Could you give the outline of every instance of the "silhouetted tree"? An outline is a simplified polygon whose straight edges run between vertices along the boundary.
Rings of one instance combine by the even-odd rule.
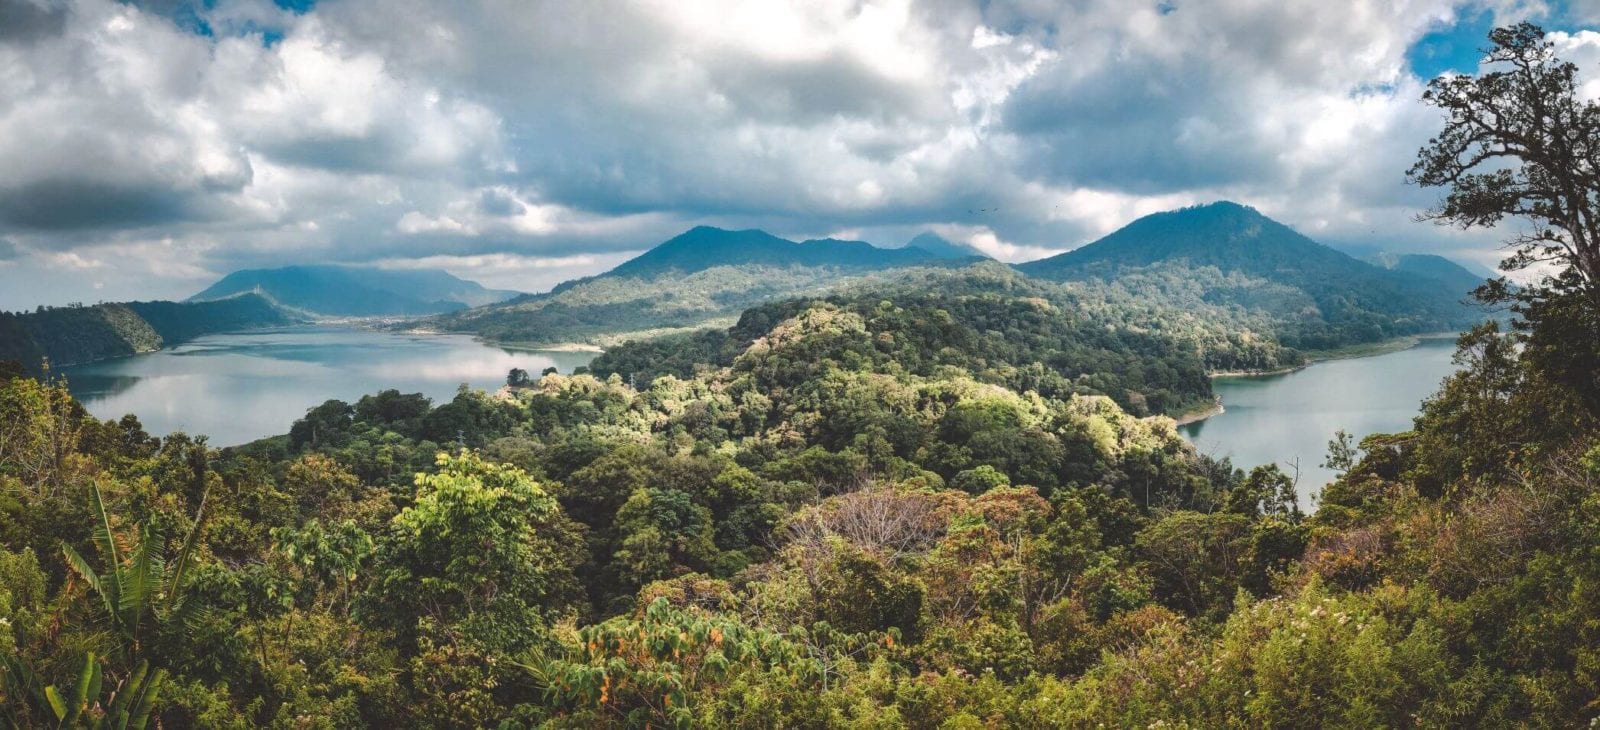
[[[1407,178],[1422,186],[1450,188],[1441,204],[1424,215],[1428,219],[1465,228],[1494,225],[1509,215],[1534,223],[1533,230],[1507,240],[1514,253],[1501,266],[1511,272],[1542,262],[1558,263],[1588,285],[1600,280],[1600,105],[1577,97],[1576,65],[1557,58],[1541,27],[1523,23],[1491,31],[1485,63],[1491,70],[1479,75],[1448,75],[1433,79],[1422,100],[1447,112],[1446,128],[1421,149]]]

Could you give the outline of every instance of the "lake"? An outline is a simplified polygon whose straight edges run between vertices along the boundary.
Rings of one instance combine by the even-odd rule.
[[[440,402],[453,398],[460,384],[492,390],[502,385],[509,369],[522,368],[535,376],[552,365],[565,373],[590,361],[594,352],[518,351],[489,346],[463,335],[420,335],[324,327],[298,327],[206,336],[167,350],[62,369],[72,393],[93,415],[106,420],[133,412],[153,435],[179,430],[209,436],[212,446],[236,445],[271,435],[284,434],[307,409],[333,398],[354,402],[361,396],[392,388],[408,393],[420,392]]]
[[[71,391],[93,415],[105,419],[135,413],[152,434],[176,431],[207,435],[214,446],[229,446],[284,432],[309,408],[331,398],[349,401],[389,388],[422,393],[441,403],[453,397],[460,384],[491,390],[503,383],[507,370],[517,366],[535,375],[552,365],[565,373],[592,360],[594,353],[510,350],[487,345],[463,335],[420,335],[325,327],[299,327],[207,336],[168,350],[63,369]],[[1274,463],[1288,467],[1299,459],[1302,506],[1311,507],[1310,496],[1334,477],[1321,466],[1328,440],[1341,428],[1357,436],[1408,429],[1422,402],[1452,370],[1453,340],[1439,338],[1402,351],[1377,356],[1320,362],[1293,373],[1265,376],[1217,378],[1213,384],[1226,412],[1178,429],[1204,453],[1232,459],[1239,468]]]
[[[1225,413],[1178,428],[1198,449],[1216,458],[1230,457],[1236,467],[1248,468],[1276,462],[1293,476],[1292,466],[1298,459],[1300,505],[1309,511],[1313,506],[1310,497],[1335,477],[1333,472],[1320,466],[1327,454],[1327,443],[1340,428],[1359,440],[1368,434],[1409,430],[1423,400],[1437,390],[1443,378],[1453,372],[1454,339],[1426,339],[1414,348],[1376,356],[1325,361],[1291,373],[1263,376],[1217,378],[1212,385],[1222,401]]]

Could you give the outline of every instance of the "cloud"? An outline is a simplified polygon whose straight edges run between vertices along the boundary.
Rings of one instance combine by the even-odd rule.
[[[64,25],[66,14],[63,8],[32,0],[0,0],[0,42],[25,42],[34,38],[59,34]]]
[[[89,282],[71,274],[93,260],[103,296],[180,296],[231,268],[323,261],[438,265],[509,288],[537,291],[562,276],[589,274],[697,223],[760,228],[798,239],[843,230],[890,245],[930,228],[1011,261],[1075,247],[1147,212],[1221,198],[1240,199],[1321,239],[1493,258],[1493,236],[1436,229],[1410,219],[1435,194],[1404,185],[1403,169],[1440,120],[1417,100],[1423,87],[1408,56],[1424,39],[1468,27],[1462,18],[1549,19],[1563,50],[1590,67],[1600,62],[1593,3],[1461,2],[1177,0],[1173,2],[978,0],[706,0],[702,2],[524,3],[507,0],[331,0],[293,11],[266,0],[125,4],[104,0],[0,0],[0,235],[12,243],[0,307],[85,297]]]

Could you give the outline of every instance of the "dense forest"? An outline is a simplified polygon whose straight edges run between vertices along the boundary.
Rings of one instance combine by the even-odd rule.
[[[1307,517],[1290,478],[1269,467],[1245,473],[1193,453],[1165,418],[1135,419],[1105,396],[1008,388],[1003,365],[973,359],[970,322],[1049,336],[1023,299],[970,297],[935,335],[932,301],[808,301],[745,317],[744,328],[767,327],[728,361],[630,387],[621,375],[552,375],[496,395],[465,390],[447,404],[391,391],[315,407],[284,436],[221,451],[183,434],[152,438],[133,417],[97,423],[56,386],[13,376],[1,390],[0,604],[6,607],[4,708],[20,726],[56,725],[51,695],[80,716],[121,708],[171,726],[731,726],[1142,725],[1178,717],[1199,725],[1484,725],[1537,717],[1552,725],[1580,724],[1595,713],[1600,514],[1593,509],[1600,462],[1592,437],[1600,399],[1546,372],[1533,328],[1520,349],[1490,324],[1462,339],[1464,368],[1426,406],[1413,433],[1333,444],[1330,459],[1345,473]]]
[[[930,271],[889,284],[850,288],[825,298],[783,300],[747,310],[733,327],[629,343],[599,355],[589,369],[601,376],[617,373],[638,384],[668,373],[685,379],[706,366],[728,366],[774,326],[814,307],[845,310],[859,317],[865,327],[853,349],[860,361],[874,368],[930,376],[946,368],[958,368],[979,380],[1060,399],[1073,394],[1108,395],[1133,415],[1172,414],[1214,402],[1205,365],[1193,342],[1111,317],[1099,316],[1069,291],[1036,283],[996,265],[945,272]]]
[[[1505,75],[1440,77],[1426,96],[1453,120],[1410,173],[1418,184],[1449,188],[1432,218],[1467,224],[1557,200],[1529,218],[1545,232],[1515,245],[1507,270],[1553,260],[1559,270],[1520,287],[1491,283],[1480,297],[1510,307],[1510,327],[1486,321],[1460,337],[1457,371],[1423,405],[1410,431],[1331,441],[1326,463],[1339,474],[1309,511],[1291,478],[1271,466],[1242,471],[1194,452],[1166,417],[1129,414],[1165,389],[1179,402],[1201,365],[1191,334],[1126,329],[1100,312],[1119,295],[977,270],[965,284],[937,272],[920,287],[868,289],[753,308],[731,328],[618,348],[586,373],[513,374],[497,394],[464,389],[445,404],[393,390],[313,407],[283,435],[220,451],[187,434],[148,435],[134,416],[103,422],[87,415],[60,384],[0,370],[0,722],[16,727],[1506,727],[1591,727],[1600,716],[1600,238],[1560,212],[1580,205],[1562,169],[1596,180],[1588,158],[1534,156],[1477,177],[1474,148],[1550,138],[1547,119],[1576,120],[1582,139],[1600,139],[1600,105],[1578,101],[1571,67],[1554,61],[1542,30],[1521,25],[1494,32]],[[1552,116],[1513,115],[1484,132],[1481,111],[1507,99],[1544,103]],[[1137,371],[1104,373],[1134,353],[1155,359]]]
[[[249,294],[215,301],[194,303],[159,301],[97,304],[88,306],[42,307],[33,312],[0,312],[0,359],[21,363],[29,372],[38,373],[46,361],[53,366],[65,366],[153,351],[211,333],[289,324],[297,320],[260,296]]]

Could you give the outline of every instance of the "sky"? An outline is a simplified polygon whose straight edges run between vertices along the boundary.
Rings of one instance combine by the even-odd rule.
[[[1457,231],[1414,220],[1439,194],[1405,185],[1404,171],[1442,119],[1418,100],[1429,77],[1473,70],[1490,27],[1529,18],[1546,26],[1563,56],[1600,78],[1600,0],[1405,0],[926,0],[819,0],[542,2],[523,0],[221,0],[120,3],[109,0],[0,0],[0,310],[62,303],[186,297],[235,269],[326,262],[444,269],[493,287],[535,291],[608,268],[696,224],[760,228],[794,239],[831,236],[898,246],[924,230],[972,244],[1006,262],[1038,258],[1087,243],[1143,214],[1222,199],[1245,202],[1325,243],[1374,250],[1437,253],[1492,267],[1501,231]]]

